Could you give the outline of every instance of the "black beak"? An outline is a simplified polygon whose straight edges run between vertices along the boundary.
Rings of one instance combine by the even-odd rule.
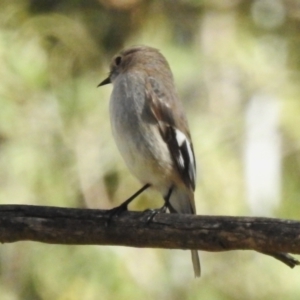
[[[99,87],[104,85],[112,83],[111,82],[110,77],[109,77],[105,79],[96,87]]]

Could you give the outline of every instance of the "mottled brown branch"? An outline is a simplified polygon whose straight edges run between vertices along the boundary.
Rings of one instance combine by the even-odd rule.
[[[20,241],[35,241],[54,244],[92,245],[118,245],[136,247],[165,248],[174,249],[196,249],[208,251],[254,250],[273,257],[292,267],[300,263],[287,253],[300,254],[300,222],[296,221],[268,218],[244,217],[179,215],[175,214],[157,214],[151,222],[147,224],[146,221],[149,216],[148,212],[125,212],[120,216],[116,217],[106,226],[109,211],[86,209],[78,209],[51,207],[19,205],[0,205],[0,242],[5,243]]]

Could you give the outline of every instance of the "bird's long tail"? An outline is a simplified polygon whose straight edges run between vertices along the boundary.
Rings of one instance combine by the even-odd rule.
[[[194,199],[194,193],[191,191],[175,188],[174,189],[170,198],[170,204],[169,209],[171,213],[197,214],[196,213],[196,211]],[[200,277],[201,275],[201,269],[199,256],[197,250],[191,250],[192,261],[194,270],[195,277]]]

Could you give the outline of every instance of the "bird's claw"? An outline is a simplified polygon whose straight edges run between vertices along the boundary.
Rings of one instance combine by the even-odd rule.
[[[105,221],[105,226],[108,227],[110,223],[114,216],[119,216],[122,212],[127,211],[128,211],[128,204],[126,203],[124,203],[116,207],[111,209],[107,212],[108,216],[106,222]]]
[[[146,225],[148,225],[151,221],[152,223],[152,221],[156,215],[162,213],[166,213],[167,209],[167,206],[165,205],[160,208],[158,209],[148,209],[143,212],[149,214],[146,219]]]

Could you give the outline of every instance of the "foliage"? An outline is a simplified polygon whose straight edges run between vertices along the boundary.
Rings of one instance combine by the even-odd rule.
[[[270,199],[271,209],[260,214],[299,219],[300,215],[299,152],[300,130],[299,78],[300,58],[299,50],[300,36],[298,32],[300,9],[298,1],[265,0],[209,1],[182,0],[174,1],[119,0],[75,1],[1,0],[0,8],[0,204],[18,203],[75,207],[109,208],[121,202],[139,188],[139,183],[128,173],[117,151],[111,136],[108,113],[109,87],[95,88],[106,75],[111,56],[125,45],[146,44],[159,48],[171,64],[178,90],[186,108],[193,138],[199,172],[196,197],[198,214],[246,215],[252,213],[246,188],[244,151],[248,133],[245,118],[252,99],[269,99],[280,108],[275,130],[281,136],[279,200]],[[68,246],[42,245],[35,243],[19,243],[11,245],[2,245],[0,249],[0,299],[199,299],[268,299],[273,298],[298,299],[300,295],[298,268],[292,271],[272,259],[253,253],[202,253],[203,278],[194,281],[189,254],[181,251],[84,246]],[[161,198],[154,192],[143,195],[133,208],[142,209],[161,205]],[[257,118],[263,119],[266,115],[258,113]]]

